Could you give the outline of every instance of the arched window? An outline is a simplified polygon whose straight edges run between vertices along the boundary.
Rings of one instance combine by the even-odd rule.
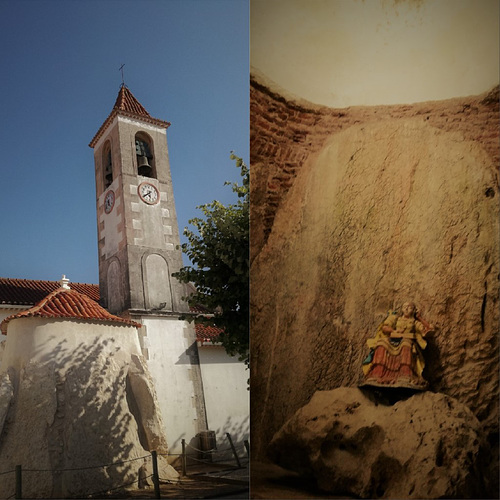
[[[144,133],[138,133],[135,137],[135,144],[138,170],[138,174],[145,177],[156,178],[155,164],[152,143],[152,141],[150,137]]]
[[[112,161],[111,146],[109,141],[107,141],[104,147],[103,152],[102,165],[103,163],[103,171],[104,189],[106,189],[110,186],[113,181],[113,174]]]

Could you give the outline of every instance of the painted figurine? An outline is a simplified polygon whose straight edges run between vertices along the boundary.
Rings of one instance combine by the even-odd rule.
[[[433,331],[433,327],[421,318],[412,302],[407,302],[403,304],[401,313],[393,312],[380,324],[375,337],[367,340],[367,344],[370,349],[370,353],[363,363],[363,370],[365,377],[364,385],[383,387],[398,387],[425,390],[428,384],[422,375],[425,365],[423,352],[428,344],[424,337],[429,333]]]

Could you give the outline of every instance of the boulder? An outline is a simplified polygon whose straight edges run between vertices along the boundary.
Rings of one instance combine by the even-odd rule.
[[[21,320],[10,325],[8,338],[10,353],[5,365],[6,371],[0,373],[0,473],[13,471],[16,465],[23,465],[22,491],[24,498],[81,498],[111,490],[115,491],[149,486],[152,469],[151,450],[157,450],[160,477],[165,480],[177,480],[178,474],[165,458],[168,448],[156,394],[147,365],[139,352],[136,333],[134,328],[80,323],[75,326],[66,322],[46,322],[38,318],[28,318],[29,324],[23,327]],[[0,477],[0,498],[10,498],[15,490],[15,475],[10,473]],[[30,344],[38,347],[35,353],[29,351]],[[73,326],[75,333],[67,334]]]
[[[415,394],[392,405],[380,397],[381,391],[342,387],[328,391],[317,391],[308,403],[297,411],[274,436],[268,448],[268,454],[272,461],[284,468],[295,471],[308,478],[314,477],[320,489],[334,494],[366,498],[485,498],[488,487],[478,470],[484,469],[487,447],[479,421],[467,407],[453,398],[440,393],[424,392]]]

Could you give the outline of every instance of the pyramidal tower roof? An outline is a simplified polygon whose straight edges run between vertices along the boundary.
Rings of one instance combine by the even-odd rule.
[[[63,285],[49,294],[37,304],[29,309],[10,316],[4,319],[1,324],[1,333],[7,334],[8,323],[15,319],[32,317],[51,318],[68,318],[89,321],[95,321],[103,323],[118,323],[139,328],[141,325],[134,322],[111,314],[102,307],[96,302],[84,294],[68,288]]]
[[[170,126],[169,122],[153,118],[139,102],[128,88],[123,84],[120,89],[113,108],[110,114],[104,122],[90,143],[89,146],[93,148],[97,142],[114,118],[118,115],[140,120],[166,129]]]
[[[150,114],[146,110],[139,102],[134,96],[130,90],[124,85],[122,85],[113,108],[114,109],[131,113],[151,118]]]

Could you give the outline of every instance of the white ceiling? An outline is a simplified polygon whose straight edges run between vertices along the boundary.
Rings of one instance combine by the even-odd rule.
[[[399,104],[479,94],[490,89],[499,83],[499,0],[251,0],[251,64],[284,89],[309,101],[334,107],[345,107],[353,105]]]

